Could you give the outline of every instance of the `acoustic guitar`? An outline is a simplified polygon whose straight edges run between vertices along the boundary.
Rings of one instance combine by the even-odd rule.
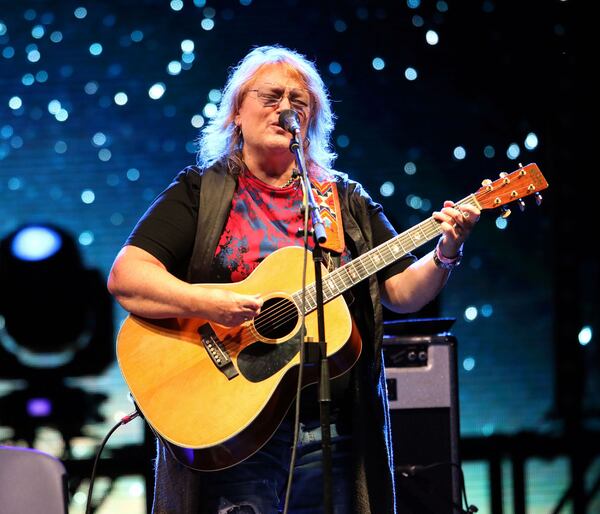
[[[248,458],[266,443],[280,424],[295,397],[300,361],[301,310],[304,304],[306,335],[318,339],[314,269],[307,265],[307,286],[303,305],[302,282],[304,248],[287,246],[272,253],[243,281],[230,284],[212,284],[207,287],[228,289],[243,294],[260,294],[264,300],[260,314],[250,321],[236,327],[225,327],[216,323],[194,318],[148,319],[130,314],[122,324],[117,339],[117,356],[120,369],[140,412],[179,462],[193,469],[211,471],[227,468]],[[329,273],[323,268],[323,289],[328,358],[331,378],[347,373],[360,357],[361,341],[342,293],[441,234],[439,223],[431,217]],[[482,210],[495,208],[533,194],[539,195],[548,185],[536,164],[529,164],[494,181],[486,180],[477,192],[456,203],[460,206],[470,204]],[[304,366],[302,387],[318,382],[317,366]]]

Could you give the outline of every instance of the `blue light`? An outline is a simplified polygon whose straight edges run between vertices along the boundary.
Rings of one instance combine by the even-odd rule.
[[[130,168],[126,173],[127,179],[133,182],[138,180],[140,177],[140,172],[139,170],[135,168]]]
[[[86,204],[90,204],[94,202],[95,200],[95,195],[93,191],[89,189],[85,189],[81,194],[81,198],[82,202]]]
[[[221,99],[222,98],[222,94],[220,90],[218,89],[213,89],[209,91],[208,97],[210,101],[214,103],[218,103]]]
[[[45,33],[45,31],[44,27],[40,25],[37,25],[32,29],[31,33],[33,38],[39,39],[43,37]]]
[[[410,81],[416,80],[418,76],[417,70],[411,67],[406,68],[406,69],[404,74],[406,79]]]
[[[134,30],[131,34],[130,37],[133,42],[141,42],[143,39],[144,35],[142,31],[138,30]]]
[[[0,136],[5,139],[9,138],[13,135],[14,131],[13,127],[10,125],[5,125],[0,128]]]
[[[520,154],[520,149],[518,145],[519,144],[513,143],[509,145],[509,146],[506,153],[508,158],[513,160],[518,158]]]
[[[507,229],[508,223],[507,219],[500,216],[496,218],[495,223],[496,227],[501,230]]]
[[[469,306],[465,309],[464,314],[464,316],[467,322],[468,321],[473,321],[477,318],[478,314],[478,309],[474,306]]]
[[[416,165],[412,162],[407,162],[404,167],[404,172],[408,175],[413,175],[415,174],[417,170]]]
[[[329,65],[329,69],[330,73],[335,75],[339,74],[342,70],[342,68],[341,64],[335,61],[332,61]]]
[[[531,150],[535,149],[538,145],[538,138],[536,134],[532,132],[527,135],[525,140],[524,145],[526,149]]]
[[[11,244],[11,250],[13,255],[21,260],[30,261],[40,261],[49,258],[59,251],[62,245],[62,238],[58,233],[49,227],[37,226],[29,226],[19,231],[15,236]]]
[[[585,346],[591,342],[593,334],[592,327],[590,326],[584,326],[580,331],[578,335],[578,339],[579,343],[581,346]]]
[[[21,82],[26,86],[32,85],[35,81],[35,80],[34,76],[30,73],[27,73],[22,77]]]
[[[385,62],[382,58],[378,57],[377,57],[372,60],[372,65],[375,70],[379,71],[385,68]]]
[[[495,150],[493,146],[489,145],[486,145],[484,149],[484,156],[487,158],[493,158],[495,155]]]
[[[92,142],[94,146],[100,147],[104,145],[107,141],[107,138],[105,134],[101,132],[96,132],[92,137]]]
[[[388,197],[393,195],[395,188],[394,184],[391,182],[387,181],[382,184],[380,188],[380,192],[382,196]]]
[[[167,72],[171,75],[178,75],[181,71],[182,67],[180,62],[178,61],[172,61],[168,64],[167,68]]]
[[[193,41],[188,39],[181,41],[180,47],[183,53],[190,53],[194,51],[195,45]]]
[[[27,58],[28,60],[33,63],[37,62],[40,60],[41,56],[40,52],[37,50],[33,50],[29,52],[28,51]]]
[[[194,114],[191,119],[191,123],[193,127],[198,128],[202,127],[204,124],[204,118],[199,114]]]
[[[218,111],[218,107],[214,103],[210,102],[205,105],[203,112],[204,116],[208,118],[212,118],[216,115]]]
[[[17,96],[13,96],[9,101],[8,104],[11,109],[16,110],[22,107],[23,104],[21,98]]]
[[[209,31],[213,29],[215,24],[215,23],[212,19],[208,18],[204,18],[201,22],[201,26],[204,30]]]
[[[166,87],[164,83],[155,83],[149,88],[148,93],[151,99],[156,100],[161,98],[165,92],[166,91]]]
[[[453,151],[453,157],[458,160],[463,160],[466,156],[466,151],[464,147],[460,146],[457,146]]]
[[[114,99],[115,104],[121,106],[125,105],[128,101],[128,97],[126,93],[122,92],[119,92],[115,94]]]
[[[342,20],[339,19],[334,22],[334,29],[338,32],[345,32],[347,29],[347,23]]]
[[[412,24],[416,27],[421,27],[424,25],[424,21],[422,17],[418,15],[414,15],[412,18]]]
[[[426,42],[430,45],[434,45],[438,44],[439,40],[439,35],[433,30],[429,30],[426,34]]]
[[[91,245],[94,241],[94,234],[90,231],[84,231],[79,235],[78,240],[78,242],[83,246],[87,246]]]
[[[347,135],[341,134],[343,135],[338,136],[336,140],[337,145],[342,148],[344,148],[348,147],[350,143],[350,139]]]
[[[63,37],[61,32],[59,31],[53,31],[50,36],[50,40],[55,43],[62,41]]]
[[[470,371],[474,369],[475,365],[475,359],[472,357],[468,357],[464,359],[463,363],[463,367],[466,371]]]
[[[102,53],[103,49],[102,45],[99,43],[94,43],[90,45],[89,50],[90,54],[96,56],[100,55]]]
[[[87,15],[87,9],[84,7],[77,7],[74,12],[74,16],[79,19],[82,19],[86,17]]]
[[[481,306],[480,313],[481,311],[482,316],[486,317],[490,317],[493,313],[493,309],[492,305],[489,304],[485,304]]]

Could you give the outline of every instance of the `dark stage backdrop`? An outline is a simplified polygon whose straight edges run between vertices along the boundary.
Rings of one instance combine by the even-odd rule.
[[[339,156],[335,166],[362,183],[401,231],[428,217],[446,199],[459,199],[479,189],[482,180],[535,161],[551,184],[539,209],[531,200],[524,212],[512,205],[513,214],[504,221],[496,211],[486,212],[465,249],[465,258],[433,309],[434,314],[458,318],[452,330],[458,341],[461,434],[472,438],[516,434],[526,431],[549,434],[558,428],[553,416],[555,368],[553,345],[554,287],[554,192],[560,187],[565,151],[557,135],[572,116],[570,104],[574,89],[570,2],[459,1],[218,1],[0,1],[0,239],[27,223],[54,224],[73,235],[86,267],[98,270],[105,280],[115,255],[145,208],[184,166],[195,163],[195,141],[202,126],[214,115],[229,68],[253,46],[278,43],[296,49],[315,61],[329,88],[338,120],[333,142]],[[73,442],[72,454],[88,457],[111,425],[132,407],[115,362],[97,375],[67,379],[68,386],[108,396],[98,409],[103,421],[87,420]],[[532,461],[527,467],[529,512],[548,512],[568,482],[566,459]],[[142,512],[144,485],[136,476],[119,479],[100,512]],[[464,465],[470,501],[489,511],[485,465],[470,461]],[[139,420],[114,434],[108,448],[141,442],[143,430]],[[47,427],[36,434],[36,446],[59,454],[61,436]],[[6,395],[27,387],[27,381],[1,380],[0,393]],[[7,422],[0,435],[3,440],[18,440],[18,431]],[[73,501],[72,512],[83,512],[84,486]],[[114,304],[115,328],[126,313]],[[5,351],[22,357],[17,343]],[[69,325],[71,312],[63,312],[64,323]],[[591,378],[587,388],[599,392]],[[34,324],[37,312],[26,312]],[[108,485],[100,480],[99,491]]]

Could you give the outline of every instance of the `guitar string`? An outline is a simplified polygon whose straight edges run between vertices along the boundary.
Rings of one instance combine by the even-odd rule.
[[[406,255],[402,242],[415,244],[414,238],[409,234],[419,228],[426,238],[424,242],[429,241],[441,232],[439,223],[432,218],[428,218],[418,224],[412,229],[367,252],[354,262],[350,262],[348,266],[336,269],[326,276],[326,280],[332,282],[340,292],[338,285],[343,285],[345,291],[348,287],[345,280],[341,275],[351,265],[361,264],[367,276],[361,277],[360,282],[377,271],[373,272],[368,269],[363,262],[369,257],[373,263],[373,255],[377,253],[385,262],[387,257],[381,257],[381,252],[387,252],[390,262],[384,264],[383,268],[398,259],[390,247],[398,243]],[[272,330],[279,328],[299,316],[298,310],[295,303],[287,299],[283,299],[277,303],[269,307],[259,318],[254,326],[260,335],[260,330],[268,327]],[[239,341],[234,340],[220,342],[226,350],[242,346],[255,339],[249,328]],[[311,302],[314,302],[313,291],[314,283],[309,286],[309,294]],[[469,202],[470,196],[456,203],[459,206]],[[331,295],[330,301],[342,293]],[[355,284],[350,274],[351,286]],[[375,268],[381,263],[377,261]],[[415,248],[421,245],[417,244]]]

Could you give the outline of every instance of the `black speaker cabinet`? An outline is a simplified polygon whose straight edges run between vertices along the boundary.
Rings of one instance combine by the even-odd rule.
[[[459,453],[459,425],[456,350],[456,339],[448,333],[433,335],[390,335],[386,334],[383,347],[389,399],[394,453],[398,514],[460,514],[461,480]],[[386,332],[394,328],[388,324]]]

